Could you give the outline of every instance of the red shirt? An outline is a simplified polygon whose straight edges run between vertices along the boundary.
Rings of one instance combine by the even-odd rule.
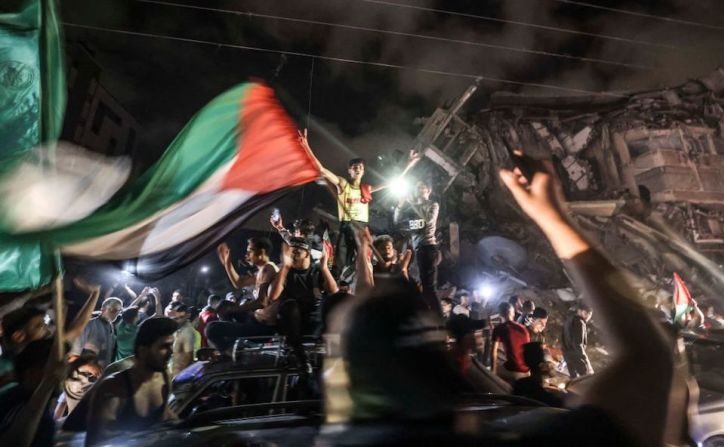
[[[205,330],[208,324],[213,321],[218,320],[218,316],[215,310],[206,308],[200,312],[199,316],[198,331],[201,335],[201,347],[208,347],[208,342],[206,337]]]
[[[524,325],[511,321],[497,325],[494,329],[492,335],[493,342],[502,342],[507,358],[504,367],[510,371],[517,372],[528,372],[529,370],[524,361],[523,356],[523,345],[530,342],[530,336],[528,331]]]

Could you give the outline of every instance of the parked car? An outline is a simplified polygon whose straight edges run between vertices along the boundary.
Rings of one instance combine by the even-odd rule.
[[[699,395],[697,410],[691,419],[691,435],[700,447],[724,447],[724,330],[713,330],[701,333],[684,333],[684,339],[691,369],[691,373],[698,383]]]
[[[282,402],[293,400],[320,398],[319,366],[324,353],[323,345],[311,341],[305,344],[313,369],[311,378],[300,377],[300,371],[285,350],[282,339],[265,337],[260,342],[254,338],[247,339],[244,345],[235,348],[233,357],[209,361],[196,362],[187,368],[174,379],[169,406],[179,417],[184,418],[200,412],[214,409],[244,405]]]
[[[305,345],[312,367],[312,375],[301,374],[287,348],[282,337],[264,337],[239,340],[231,358],[226,357],[195,362],[175,377],[172,383],[172,393],[169,398],[169,406],[183,421],[200,413],[232,407],[246,407],[237,414],[245,417],[257,414],[257,404],[274,404],[303,399],[317,400],[321,398],[319,365],[324,354],[324,346],[311,338]],[[78,445],[78,439],[85,439],[85,420],[93,388],[90,389],[77,408],[78,413],[72,413],[61,423],[56,445]]]
[[[310,400],[245,405],[200,411],[181,420],[159,424],[145,431],[121,435],[105,442],[103,446],[155,447],[247,446],[262,447],[311,447],[319,444],[320,437],[332,440],[345,436],[345,441],[365,440],[371,436],[376,437],[399,433],[403,435],[410,432],[409,426],[395,426],[393,420],[383,425],[365,424],[351,428],[345,424],[325,424],[321,400]],[[484,434],[492,440],[507,439],[524,424],[531,425],[549,415],[557,414],[566,410],[547,407],[538,402],[516,396],[482,394],[467,397],[458,413],[465,416],[461,420],[474,421]],[[415,432],[424,432],[434,439],[444,440],[450,434],[448,425],[436,426],[425,425],[416,428]],[[79,434],[73,438],[57,442],[55,447],[82,447],[84,442],[85,434]],[[421,444],[422,445],[447,445],[443,443]]]

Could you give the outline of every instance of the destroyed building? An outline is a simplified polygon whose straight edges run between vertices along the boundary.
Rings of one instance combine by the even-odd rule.
[[[466,110],[466,104],[478,88],[474,85],[451,104],[422,119],[423,127],[416,138],[414,149],[426,155],[425,174],[435,176],[442,208],[441,221],[446,257],[452,265],[464,258],[450,273],[461,272],[450,282],[469,285],[479,269],[516,279],[519,283],[546,290],[570,287],[565,273],[537,228],[522,213],[497,178],[498,168],[511,166],[510,151],[518,146],[533,158],[553,160],[564,187],[570,213],[577,225],[599,244],[617,265],[629,271],[642,296],[671,291],[671,275],[675,270],[691,284],[695,294],[711,298],[724,284],[720,268],[724,258],[724,70],[720,69],[706,77],[668,89],[635,93],[605,93],[589,96],[535,97],[504,93],[492,94],[486,110]],[[477,260],[476,265],[467,269],[462,264]]]

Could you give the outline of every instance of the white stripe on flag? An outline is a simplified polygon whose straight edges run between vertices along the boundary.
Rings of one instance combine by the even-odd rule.
[[[63,254],[109,260],[130,259],[163,251],[190,239],[211,227],[257,193],[256,192],[240,190],[220,190],[220,186],[227,172],[233,164],[232,160],[216,172],[200,186],[188,197],[134,225],[115,232],[75,244],[62,247]]]

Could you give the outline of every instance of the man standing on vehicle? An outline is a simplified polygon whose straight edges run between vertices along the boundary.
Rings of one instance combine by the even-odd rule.
[[[335,189],[340,223],[338,240],[335,246],[335,265],[336,273],[342,275],[346,266],[354,266],[357,250],[355,235],[355,228],[366,227],[369,221],[369,204],[372,200],[372,194],[387,187],[388,185],[374,187],[362,182],[365,171],[365,160],[361,158],[352,158],[348,164],[348,172],[349,178],[338,176],[325,167],[317,160],[323,178]],[[399,176],[403,176],[421,159],[421,155],[411,150],[408,164]],[[300,142],[312,152],[309,146],[305,129],[304,133],[300,133]]]
[[[393,220],[395,224],[410,232],[412,239],[412,243],[419,271],[422,288],[423,296],[429,308],[441,315],[440,304],[436,296],[437,282],[437,267],[440,262],[440,253],[435,236],[439,211],[439,204],[429,199],[432,189],[430,183],[426,181],[418,181],[416,191],[412,199],[404,199],[395,207]]]
[[[336,293],[338,289],[333,277],[326,263],[326,253],[318,264],[312,264],[309,245],[304,238],[291,238],[289,244],[284,245],[282,255],[282,267],[272,283],[270,295],[271,304],[278,304],[279,324],[279,331],[285,335],[299,362],[306,365],[306,355],[302,347],[301,338],[303,333],[312,333],[311,316],[318,303],[318,295],[323,290],[329,295]]]
[[[272,281],[278,270],[275,264],[270,261],[270,255],[272,248],[272,243],[268,238],[262,237],[252,237],[247,242],[247,246],[245,258],[247,262],[253,265],[258,272],[245,275],[239,275],[234,267],[229,246],[225,243],[219,244],[217,251],[220,261],[224,267],[232,284],[236,289],[253,286],[253,301],[243,306],[243,311],[252,311],[263,308],[267,303],[268,288]]]

